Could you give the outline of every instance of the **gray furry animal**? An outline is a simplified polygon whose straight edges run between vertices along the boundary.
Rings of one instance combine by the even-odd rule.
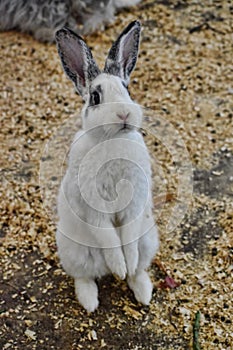
[[[55,37],[55,32],[59,29],[65,26],[69,27],[75,32],[79,34],[89,34],[99,29],[103,29],[106,24],[113,22],[115,12],[120,8],[134,5],[140,2],[140,0],[103,0],[99,1],[95,0],[0,0],[0,31],[15,30],[32,34],[37,40],[45,42],[53,42]]]

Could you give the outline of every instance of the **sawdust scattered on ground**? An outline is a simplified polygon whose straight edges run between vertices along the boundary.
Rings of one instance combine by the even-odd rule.
[[[233,349],[232,318],[233,305],[232,276],[233,234],[233,141],[232,137],[233,93],[232,35],[233,29],[233,9],[231,1],[144,1],[137,7],[121,13],[114,25],[108,27],[104,33],[99,33],[87,38],[97,60],[102,64],[110,45],[125,25],[135,18],[140,18],[143,26],[140,56],[130,86],[131,95],[146,108],[143,132],[152,157],[155,210],[161,237],[161,248],[151,268],[150,273],[155,287],[150,307],[139,306],[125,283],[111,276],[99,281],[100,307],[95,313],[88,315],[75,300],[73,282],[62,270],[56,255],[53,197],[60,179],[60,162],[66,153],[73,134],[80,124],[77,114],[81,106],[81,100],[73,91],[61,68],[55,46],[38,43],[29,36],[13,32],[0,33],[1,61],[0,91],[1,123],[1,263],[3,270],[0,289],[2,293],[0,339],[2,349],[118,349],[192,349],[194,319],[197,311],[201,312],[199,340],[202,349]],[[188,155],[185,160],[193,172],[193,193],[178,193],[180,174],[183,157]],[[167,227],[173,209],[181,198],[188,206],[185,217],[172,232],[168,232]],[[166,129],[171,130],[172,137],[180,139],[182,151],[174,162],[174,155],[167,147]],[[176,288],[163,288],[166,275],[171,277],[178,283]],[[59,135],[62,143],[55,143]],[[50,175],[51,163],[55,168]]]

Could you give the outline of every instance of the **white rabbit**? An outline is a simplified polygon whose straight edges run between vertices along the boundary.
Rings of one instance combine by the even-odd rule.
[[[88,34],[98,29],[103,29],[106,24],[113,22],[115,12],[119,9],[137,4],[141,0],[103,0],[99,1],[95,0],[0,0],[0,31],[12,30],[13,29],[33,34],[35,38],[41,41],[54,41],[54,35],[57,30],[65,26],[67,26],[79,34]]]
[[[62,181],[58,197],[58,214],[57,243],[59,256],[64,269],[75,281],[75,290],[78,300],[87,311],[93,312],[98,307],[98,292],[95,279],[113,272],[123,280],[127,274],[127,281],[137,300],[146,305],[150,303],[152,292],[152,284],[146,271],[159,246],[158,234],[152,215],[151,178],[150,158],[141,134],[138,130],[141,124],[142,112],[140,106],[132,101],[127,88],[130,75],[136,63],[141,29],[140,22],[135,21],[129,24],[113,44],[106,60],[104,70],[100,71],[83,39],[67,28],[60,29],[56,35],[57,46],[63,67],[67,75],[72,81],[85,102],[82,112],[83,129],[77,133],[71,146],[67,171]]]

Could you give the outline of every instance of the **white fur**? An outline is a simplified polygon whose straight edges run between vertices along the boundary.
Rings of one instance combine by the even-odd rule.
[[[77,133],[71,146],[69,157],[68,167],[60,188],[58,199],[58,211],[59,219],[57,231],[57,243],[59,256],[64,269],[75,281],[75,292],[80,303],[90,313],[98,307],[98,293],[95,279],[110,273],[116,274],[123,280],[126,276],[129,285],[138,301],[148,306],[152,292],[152,284],[146,271],[159,246],[158,234],[152,215],[151,176],[150,158],[142,136],[138,130],[141,124],[142,112],[141,107],[132,101],[120,77],[105,73],[101,73],[91,81],[84,95],[85,104],[82,111],[83,129]],[[88,107],[90,100],[90,92],[101,87],[101,103],[93,107]],[[128,115],[127,122],[131,129],[122,129],[124,122],[119,116]]]
[[[89,311],[93,311],[98,306],[97,289],[94,285],[94,279],[110,273],[114,273],[124,280],[127,272],[129,276],[128,282],[130,287],[134,292],[136,299],[147,305],[151,299],[152,285],[148,276],[144,270],[148,267],[158,247],[158,241],[157,230],[153,224],[152,211],[150,175],[151,176],[149,156],[141,134],[135,129],[126,133],[119,130],[121,124],[116,114],[130,112],[130,123],[139,126],[141,119],[141,111],[138,105],[134,104],[120,82],[120,78],[102,74],[93,81],[93,85],[101,85],[106,101],[110,102],[92,111],[89,117],[84,117],[86,105],[83,110],[83,131],[77,133],[71,148],[67,172],[62,183],[58,199],[58,207],[59,221],[57,235],[57,242],[60,259],[66,272],[75,279],[76,295],[82,305]],[[101,146],[103,153],[100,155],[107,158],[112,139],[115,146],[119,143],[116,152],[123,158],[130,158],[145,171],[148,181],[148,189],[142,184],[141,177],[145,174],[139,169],[138,174],[130,163],[126,164],[122,160],[122,168],[112,162],[101,172],[101,182],[98,184],[99,188],[108,188],[110,199],[114,198],[117,181],[122,178],[127,179],[136,187],[140,189],[130,205],[121,213],[120,218],[122,225],[126,222],[126,226],[114,227],[115,213],[105,214],[99,213],[87,206],[80,194],[80,190],[77,186],[77,178],[80,164],[85,156],[95,147],[106,142],[106,146]],[[98,160],[98,148],[84,167],[84,176],[87,182],[85,196],[92,202],[96,201],[92,196],[95,177]],[[139,194],[149,190],[149,197],[145,207],[140,209],[140,203],[145,204],[145,197],[142,202]],[[127,224],[134,213],[143,212],[134,222]],[[90,135],[87,131],[99,125],[101,129]],[[82,221],[77,215],[78,212],[87,217],[87,223]],[[135,143],[141,146],[141,153],[135,152]],[[123,141],[127,141],[128,148],[121,147]],[[102,196],[106,199],[106,192]],[[103,123],[116,123],[111,125]],[[124,191],[119,195],[124,196]]]

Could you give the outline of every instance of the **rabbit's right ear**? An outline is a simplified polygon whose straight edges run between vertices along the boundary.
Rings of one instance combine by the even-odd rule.
[[[84,96],[92,80],[96,78],[100,73],[100,71],[96,63],[93,58],[90,48],[86,44],[83,39],[68,28],[64,27],[64,28],[56,32],[56,37],[55,35],[59,55],[65,72],[67,76],[71,79],[80,95]]]

